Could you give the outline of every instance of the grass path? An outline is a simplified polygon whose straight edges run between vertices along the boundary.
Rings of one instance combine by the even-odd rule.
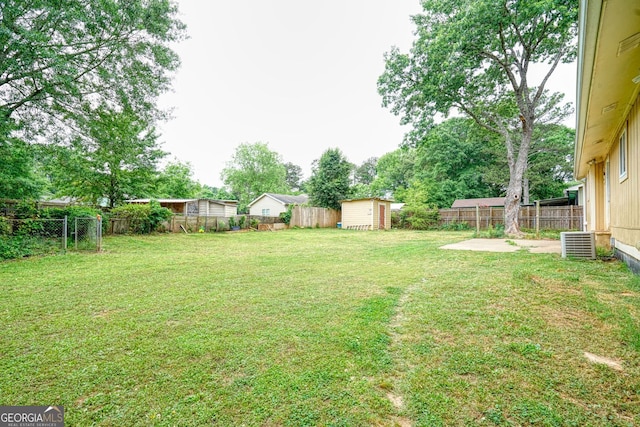
[[[289,426],[575,425],[628,426],[640,423],[640,282],[619,263],[567,261],[551,254],[493,254],[438,250],[439,246],[469,238],[469,233],[391,232],[354,232],[343,230],[293,230],[275,233],[196,234],[106,238],[103,254],[77,254],[0,263],[0,405],[62,404],[68,426],[202,426],[206,425]],[[585,352],[619,361],[621,370],[588,361]]]
[[[400,351],[405,345],[404,341],[408,334],[404,329],[407,321],[406,305],[418,288],[419,283],[417,282],[408,286],[401,295],[396,306],[394,314],[389,324],[389,334],[390,338],[389,351],[393,362],[393,366],[388,378],[386,397],[392,404],[396,412],[389,421],[402,427],[409,427],[413,425],[411,420],[405,416],[406,409],[405,398],[406,379],[415,368],[408,361]]]

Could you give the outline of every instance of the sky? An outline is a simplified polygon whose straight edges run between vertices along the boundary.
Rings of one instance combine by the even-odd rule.
[[[419,0],[328,0],[322,1],[296,0],[178,0],[180,18],[187,26],[188,39],[174,46],[183,63],[174,78],[173,91],[160,97],[160,107],[173,109],[172,119],[158,126],[164,150],[170,152],[168,159],[191,163],[196,181],[218,188],[223,185],[219,175],[240,144],[262,142],[282,157],[283,162],[291,162],[301,167],[305,178],[309,178],[312,163],[330,148],[339,148],[350,162],[359,164],[371,157],[379,157],[398,148],[409,128],[399,124],[401,119],[382,107],[376,79],[384,72],[384,54],[394,46],[407,53],[414,39],[414,26],[409,17],[421,11]],[[575,65],[561,67],[550,82],[551,89],[565,92],[568,102],[575,99]]]

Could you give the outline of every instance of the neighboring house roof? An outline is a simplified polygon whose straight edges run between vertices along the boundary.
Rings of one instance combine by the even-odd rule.
[[[613,140],[638,95],[639,85],[640,54],[638,50],[640,15],[632,4],[638,2],[627,1],[581,0],[579,24],[578,77],[576,99],[576,113],[577,119],[574,164],[574,176],[579,180],[587,175],[590,163],[604,161]]]
[[[571,191],[579,191],[579,190],[584,188],[584,184],[582,183],[581,183],[573,186],[569,187],[564,190],[565,195],[566,194]]]
[[[289,195],[270,193],[265,193],[253,200],[248,206],[250,207],[263,198],[266,197],[270,198],[286,206],[291,205],[300,204],[304,204],[308,202],[308,195],[299,195],[297,196],[293,195]]]
[[[564,206],[577,205],[577,201],[574,197],[573,199],[568,196],[552,198],[547,199],[543,199],[538,201],[540,206]]]
[[[386,202],[391,202],[393,201],[388,199],[377,197],[365,197],[367,198],[349,199],[345,199],[340,201],[341,203],[344,202],[360,201],[365,200],[376,200]]]
[[[42,200],[39,202],[41,205],[56,206],[67,206],[76,203],[78,203],[78,199],[70,197],[65,196],[65,197],[56,198],[47,200]]]
[[[505,197],[495,197],[491,198],[483,198],[463,199],[459,199],[454,201],[451,208],[459,208],[474,207],[478,206],[483,207],[500,207],[504,206],[505,201]]]

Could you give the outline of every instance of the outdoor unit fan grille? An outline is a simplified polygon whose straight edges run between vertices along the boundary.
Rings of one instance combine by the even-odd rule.
[[[579,258],[596,259],[595,238],[595,234],[592,232],[562,232],[561,237],[562,257],[572,257]]]

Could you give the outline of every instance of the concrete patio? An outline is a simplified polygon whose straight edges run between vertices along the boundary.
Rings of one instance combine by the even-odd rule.
[[[472,239],[457,243],[442,246],[441,249],[458,250],[483,251],[490,252],[515,252],[519,250],[527,250],[532,253],[561,253],[561,242],[558,240],[534,240],[512,239]]]

